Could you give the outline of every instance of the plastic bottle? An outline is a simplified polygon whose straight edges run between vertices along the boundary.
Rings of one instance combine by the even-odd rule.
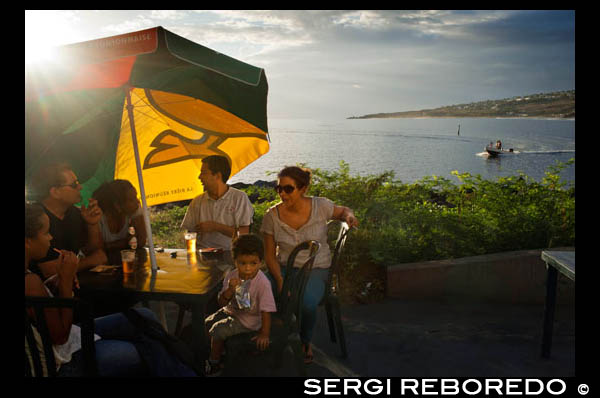
[[[128,230],[128,232],[131,237],[128,242],[131,249],[135,250],[136,248],[137,250],[137,239],[135,235],[135,228],[132,226],[130,226]]]
[[[234,231],[232,235],[232,242],[240,236],[239,230],[239,226],[238,228],[237,223],[234,227]]]

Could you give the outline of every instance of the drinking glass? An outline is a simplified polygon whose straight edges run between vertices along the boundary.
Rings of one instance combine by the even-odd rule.
[[[134,272],[135,254],[135,250],[121,250],[121,258],[123,267],[123,271],[125,274],[129,274]]]
[[[185,237],[188,252],[196,252],[196,241],[197,233],[195,232],[186,232]]]

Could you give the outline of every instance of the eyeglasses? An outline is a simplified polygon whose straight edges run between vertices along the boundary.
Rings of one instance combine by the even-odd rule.
[[[290,194],[297,188],[291,185],[286,185],[282,186],[280,185],[276,185],[274,189],[279,193],[281,193],[282,189],[286,194]]]
[[[57,186],[59,187],[63,187],[67,186],[73,188],[71,189],[75,189],[80,185],[81,185],[79,181],[77,180],[74,181],[74,182],[70,184],[65,184]]]

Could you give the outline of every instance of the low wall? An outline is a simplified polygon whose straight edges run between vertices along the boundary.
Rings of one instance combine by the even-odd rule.
[[[421,300],[434,299],[479,299],[489,301],[516,303],[544,303],[545,295],[546,266],[541,257],[542,250],[524,250],[446,260],[400,264],[387,267],[387,297]],[[575,283],[559,273],[557,295],[557,304],[573,304],[575,300]],[[574,247],[551,249],[574,251]]]

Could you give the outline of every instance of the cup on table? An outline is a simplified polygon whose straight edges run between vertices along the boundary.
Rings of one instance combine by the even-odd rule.
[[[129,274],[134,272],[134,268],[136,251],[135,250],[131,250],[127,249],[129,250],[121,250],[121,258],[123,267],[123,271],[125,274]]]
[[[197,233],[195,232],[186,232],[185,234],[185,238],[188,252],[196,252],[196,243]]]

